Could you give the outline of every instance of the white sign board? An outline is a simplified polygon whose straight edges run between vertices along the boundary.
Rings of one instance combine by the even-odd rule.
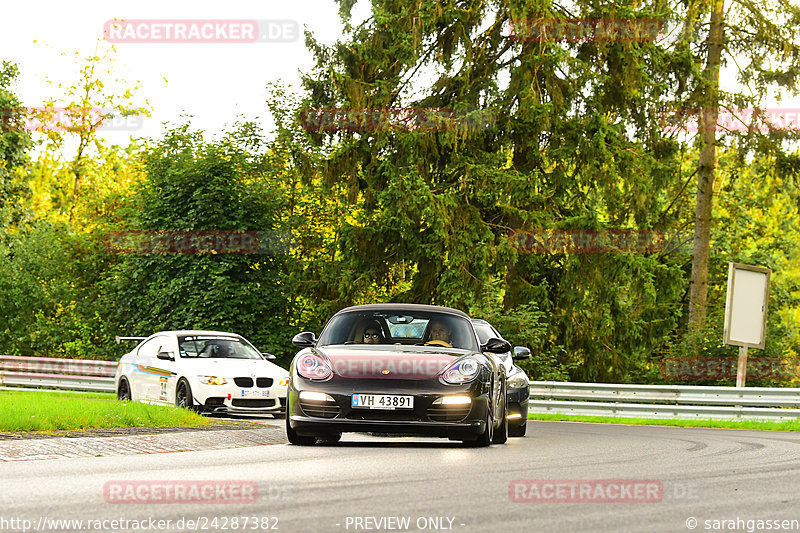
[[[764,349],[766,325],[766,318],[768,306],[769,282],[771,271],[767,268],[734,263],[729,263],[729,271],[724,329],[724,344],[734,345]]]

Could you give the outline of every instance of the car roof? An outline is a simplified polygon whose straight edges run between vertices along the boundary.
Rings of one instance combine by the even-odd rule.
[[[341,310],[335,314],[348,312],[363,311],[380,311],[384,310],[403,311],[409,311],[442,312],[458,316],[469,319],[468,315],[462,311],[447,307],[438,306],[423,304],[399,303],[383,303],[379,304],[367,304],[348,307]]]
[[[217,331],[205,330],[173,330],[171,331],[161,331],[154,333],[151,337],[155,335],[165,335],[188,336],[195,336],[199,335],[210,336],[216,335],[232,337],[242,337],[241,335],[234,333]]]

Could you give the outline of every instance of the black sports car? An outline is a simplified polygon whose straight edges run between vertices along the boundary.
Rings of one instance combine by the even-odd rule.
[[[324,327],[318,339],[309,331],[294,336],[293,343],[302,349],[292,361],[288,391],[286,429],[289,443],[309,446],[320,440],[337,441],[343,432],[362,432],[436,436],[463,441],[469,445],[486,446],[507,441],[507,399],[506,368],[496,354],[511,351],[510,343],[493,337],[481,345],[468,315],[455,309],[415,304],[374,304],[347,308],[335,314]]]
[[[531,352],[527,347],[517,346],[512,349],[514,350],[498,355],[506,368],[507,379],[508,417],[508,432],[510,437],[522,437],[526,435],[529,398],[530,394],[528,377],[522,369],[513,362],[517,360],[523,360],[531,357]],[[503,338],[497,330],[487,321],[480,319],[472,319],[479,341],[484,341],[490,338]]]

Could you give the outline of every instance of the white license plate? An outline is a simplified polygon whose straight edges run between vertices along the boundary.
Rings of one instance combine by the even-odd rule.
[[[269,390],[260,391],[262,390],[242,390],[240,397],[245,398],[254,398],[252,397],[261,398],[269,398]]]
[[[355,408],[380,409],[392,410],[397,409],[413,409],[413,396],[387,395],[363,394],[353,394],[352,399],[351,406]]]

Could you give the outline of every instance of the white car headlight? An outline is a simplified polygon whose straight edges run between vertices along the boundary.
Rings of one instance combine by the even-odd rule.
[[[528,381],[527,377],[525,373],[520,371],[512,374],[509,378],[507,384],[507,389],[516,389],[523,388],[528,385]]]
[[[462,384],[467,383],[475,379],[478,375],[482,365],[473,357],[466,357],[455,362],[442,372],[441,377],[442,381],[448,384]]]
[[[203,384],[210,385],[224,385],[228,382],[225,378],[214,376],[198,376],[199,381]]]

